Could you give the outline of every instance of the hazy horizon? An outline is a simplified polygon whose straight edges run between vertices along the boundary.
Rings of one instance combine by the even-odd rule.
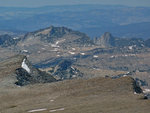
[[[41,7],[45,6],[66,5],[73,5],[88,4],[106,5],[122,5],[127,6],[142,7],[150,7],[150,0],[128,0],[124,1],[120,0],[85,0],[87,1],[83,0],[75,0],[77,1],[71,0],[57,0],[53,1],[49,0],[6,0],[4,1],[0,0],[0,7]]]

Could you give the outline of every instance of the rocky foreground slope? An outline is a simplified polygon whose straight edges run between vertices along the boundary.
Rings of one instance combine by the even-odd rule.
[[[64,81],[52,83],[50,84],[41,84],[31,85],[23,87],[13,88],[3,89],[5,88],[0,87],[0,109],[1,113],[28,113],[32,112],[47,113],[53,112],[68,113],[72,112],[73,113],[127,113],[149,113],[150,109],[150,100],[145,100],[143,95],[141,94],[137,94],[141,92],[140,88],[136,86],[135,82],[132,78],[128,77],[124,77],[117,79],[105,78],[97,77],[99,78],[87,79],[89,80],[77,79]]]

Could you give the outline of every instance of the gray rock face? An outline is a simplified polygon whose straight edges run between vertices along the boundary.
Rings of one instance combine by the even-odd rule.
[[[133,80],[133,87],[135,92],[138,93],[142,93],[143,92],[138,83],[132,78]]]
[[[61,80],[65,79],[69,79],[81,77],[83,76],[83,73],[82,73],[77,69],[72,66],[72,62],[69,60],[62,60],[60,63],[53,68],[53,73],[52,71],[53,76],[57,76],[57,78],[59,78]]]
[[[25,69],[21,68],[17,68],[19,69],[16,69],[17,80],[19,80],[14,84],[22,86],[30,84],[41,83],[47,83],[54,82],[57,81],[53,78],[54,77],[50,75],[45,72],[43,72],[37,69],[32,70],[32,73],[28,73]]]
[[[17,42],[21,39],[16,39],[9,35],[0,35],[0,46],[2,47],[6,47],[17,44]]]
[[[96,38],[94,42],[95,42],[95,44],[105,48],[110,47],[116,46],[115,45],[115,39],[109,32],[105,32],[107,33],[103,33],[105,34],[100,37],[102,38]]]

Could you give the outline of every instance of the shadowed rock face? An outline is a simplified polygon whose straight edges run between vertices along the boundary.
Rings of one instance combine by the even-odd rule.
[[[14,84],[22,86],[30,84],[41,83],[48,83],[56,81],[52,76],[48,74],[37,69],[34,69],[32,73],[28,73],[25,69],[21,68],[17,68],[19,69],[16,69],[17,80],[19,80]]]
[[[136,93],[142,93],[143,91],[142,90],[136,81],[133,79],[133,88]]]
[[[69,79],[81,77],[83,76],[83,73],[81,72],[77,69],[73,67],[72,66],[72,61],[68,60],[63,60],[59,63],[57,64],[59,65],[57,65],[53,68],[52,73],[54,76],[57,76],[57,78],[62,79]]]
[[[45,72],[40,71],[40,70],[33,67],[30,63],[25,56],[17,55],[19,56],[15,56],[6,60],[1,63],[0,68],[4,69],[2,70],[0,70],[1,71],[0,73],[0,77],[1,79],[5,79],[5,78],[13,76],[15,80],[14,79],[14,84],[21,86],[23,86],[28,84],[43,83],[47,83],[54,82],[57,80],[55,79],[54,79],[52,75],[48,74]],[[4,75],[6,76],[3,76]]]
[[[0,46],[2,47],[6,47],[17,44],[17,43],[19,40],[20,39],[16,39],[8,35],[0,35]]]
[[[17,80],[16,84],[21,86],[29,84],[40,83],[47,83],[56,81],[51,75],[46,73],[47,72],[43,72],[38,69],[34,68],[27,59],[25,56],[22,62],[21,67],[22,68],[17,68],[16,71],[17,78],[18,82]]]

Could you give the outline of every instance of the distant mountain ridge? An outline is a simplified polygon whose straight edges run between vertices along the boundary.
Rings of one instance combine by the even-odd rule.
[[[25,35],[24,39],[26,39],[28,36],[33,35],[36,37],[37,35],[37,37],[41,37],[40,39],[44,41],[45,40],[48,42],[54,43],[55,41],[64,37],[66,36],[64,35],[75,35],[79,36],[81,40],[84,39],[83,41],[89,42],[90,44],[90,38],[85,34],[78,31],[75,31],[65,27],[57,27],[51,26],[49,27],[44,29],[38,30],[34,32],[29,33]]]
[[[112,36],[112,34],[108,32],[105,32],[103,36],[102,34],[102,36],[98,38],[94,38],[94,42],[95,44],[100,46],[103,47],[107,48],[110,47],[121,47],[130,46],[145,47],[150,47],[150,43],[149,45],[148,41],[149,43],[149,39],[145,40],[141,38],[120,38]]]
[[[35,8],[22,8],[2,7],[0,8],[1,12],[0,21],[0,29],[3,30],[7,30],[26,31],[30,32],[33,31],[50,26],[50,25],[59,26],[64,26],[83,32],[87,34],[91,37],[97,37],[101,35],[106,31],[110,32],[115,36],[124,37],[128,37],[133,38],[131,37],[144,38],[149,38],[150,20],[150,8],[146,7],[131,7],[123,6],[103,5],[72,5],[68,6],[51,6]],[[13,15],[10,14],[13,13]]]
[[[52,47],[55,46],[57,47],[59,44],[60,42],[62,47],[66,47],[81,46],[88,46],[97,45],[101,47],[107,48],[112,47],[116,47],[133,46],[137,45],[135,46],[141,47],[145,46],[146,47],[150,47],[149,43],[149,39],[145,40],[141,38],[122,38],[114,37],[110,32],[106,32],[100,37],[99,38],[97,37],[93,39],[92,39],[85,34],[78,31],[75,31],[71,29],[64,27],[57,27],[51,26],[44,29],[42,29],[32,32],[30,32],[24,35],[24,37],[16,37],[8,35],[0,35],[0,46],[3,47],[8,47],[14,45],[14,46],[18,46],[25,50],[28,44],[31,46],[37,44],[35,43],[40,44],[44,43],[51,44]]]
[[[69,29],[65,27],[58,27],[50,26],[50,27],[36,31],[35,32],[27,33],[24,37],[19,43],[18,46],[22,45],[21,44],[21,43],[25,43],[23,45],[27,46],[29,42],[31,46],[33,41],[34,45],[37,43],[35,42],[39,43],[41,42],[42,43],[49,44],[53,47],[58,47],[60,43],[62,47],[67,47],[71,46],[69,47],[78,46],[85,46],[92,45],[93,43],[93,41],[85,34],[78,31],[76,31]],[[30,41],[31,39],[32,41],[32,42]]]

